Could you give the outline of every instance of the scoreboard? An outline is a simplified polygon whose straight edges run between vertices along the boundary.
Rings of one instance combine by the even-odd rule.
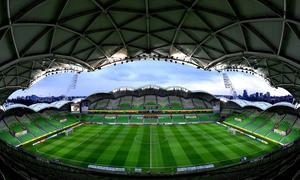
[[[80,113],[80,103],[72,103],[71,106],[71,113]]]

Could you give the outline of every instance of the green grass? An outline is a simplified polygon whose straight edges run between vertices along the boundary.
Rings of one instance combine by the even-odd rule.
[[[142,168],[142,172],[163,173],[176,172],[176,167],[186,167],[213,163],[216,167],[239,162],[241,157],[245,156],[252,158],[272,151],[279,146],[271,144],[267,145],[240,134],[234,135],[230,134],[225,127],[213,123],[211,124],[183,125],[132,126],[128,125],[83,125],[75,129],[72,135],[68,136],[61,135],[36,146],[29,144],[23,147],[29,151],[51,159],[57,159],[64,163],[83,167],[87,167],[89,164],[93,164],[116,167],[125,167],[127,171],[131,172],[136,168]]]

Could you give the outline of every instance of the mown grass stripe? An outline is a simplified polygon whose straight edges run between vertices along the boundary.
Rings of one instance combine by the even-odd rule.
[[[216,139],[218,139],[230,148],[231,150],[241,154],[241,156],[246,156],[244,155],[251,156],[254,154],[261,153],[265,151],[257,146],[264,145],[259,143],[254,140],[239,134],[235,135],[231,135],[230,133],[223,133],[222,135],[218,134],[214,133],[216,134],[210,134]],[[214,128],[212,127],[206,126],[201,130],[203,131]],[[223,127],[219,126],[218,127],[213,129],[217,130],[217,128],[222,129],[220,128],[224,129]],[[249,141],[252,141],[252,143],[249,143]]]
[[[162,169],[156,168],[158,167],[162,167],[163,165],[163,155],[161,151],[161,142],[160,144],[159,137],[160,135],[157,130],[158,126],[152,126],[152,138],[151,138],[153,143],[152,144],[152,152],[151,150],[152,156],[152,172],[158,172]]]
[[[44,151],[52,151],[52,154],[45,154],[41,151],[42,155],[61,160],[62,162],[84,167],[89,164],[107,165],[108,166],[129,168],[132,172],[136,166],[142,168],[144,172],[160,173],[161,172],[175,172],[176,167],[190,166],[204,164],[212,162],[216,165],[221,165],[239,161],[240,157],[245,156],[249,158],[256,156],[265,152],[269,152],[273,149],[273,144],[265,145],[240,134],[234,135],[230,134],[225,127],[213,124],[199,125],[155,126],[131,126],[111,125],[83,125],[75,129],[72,135],[68,136],[60,136],[49,140],[37,146]],[[153,169],[150,168],[150,146],[152,146],[152,161]],[[257,153],[258,149],[253,147],[258,147],[265,151]],[[68,159],[63,157],[70,152]],[[152,135],[150,139],[150,128],[152,128]],[[31,145],[31,151],[36,151]],[[101,135],[94,137],[101,131]],[[77,146],[82,146],[75,151]],[[73,149],[74,152],[70,153]]]
[[[230,138],[233,140],[237,142],[237,143],[242,142],[244,143],[242,144],[248,148],[244,148],[247,150],[250,150],[256,152],[260,152],[265,151],[264,148],[261,148],[259,142],[258,144],[255,140],[248,138],[246,139],[249,139],[245,141],[245,139],[246,137],[242,135],[238,134],[236,135],[232,135],[228,133],[229,136],[234,137],[236,138]],[[204,128],[211,129],[214,127],[207,126]],[[222,128],[224,127],[218,126],[218,128]]]
[[[131,147],[134,142],[135,135],[137,131],[137,127],[131,126],[129,131],[123,140],[123,141],[119,147],[116,154],[115,155],[112,159],[110,163],[112,165],[124,166]]]
[[[129,150],[129,154],[128,155],[125,163],[126,165],[131,167],[135,167],[136,164],[138,160],[138,155],[139,155],[142,144],[136,140],[137,136],[141,135],[143,131],[144,127],[142,126],[137,126],[138,129],[137,130],[134,140],[134,142]]]
[[[118,150],[124,139],[129,132],[130,128],[130,126],[122,126],[125,127],[121,129],[116,136],[112,139],[111,140],[110,144],[106,147],[105,146],[105,151],[104,151],[99,155],[97,160],[97,164],[101,165],[102,164],[106,164],[110,165],[110,163],[113,158],[116,154]],[[94,147],[98,145],[95,145],[95,144],[90,147],[92,148],[96,148]],[[115,165],[111,165],[119,167],[117,164]],[[124,151],[126,151],[125,148]],[[101,141],[97,142],[98,143]]]
[[[175,157],[176,163],[178,166],[182,166],[191,165],[192,163],[186,155],[186,154],[182,148],[182,147],[178,141],[177,140],[174,134],[171,129],[174,126],[167,126],[162,130],[168,135],[168,139],[170,147],[174,157]]]
[[[201,142],[204,139],[206,146],[207,150],[218,160],[222,161],[226,160],[227,163],[233,162],[230,157],[230,155],[226,154],[215,145],[211,142],[215,142],[211,140],[206,132],[202,133],[200,133],[189,126],[184,126],[182,127],[189,131],[194,138]]]
[[[241,148],[240,148],[239,144],[235,144],[234,141],[236,141],[234,137],[226,136],[223,132],[221,136],[219,133],[209,133],[209,136],[213,138],[215,141],[219,141],[220,142],[225,146],[231,145],[232,146],[231,151],[235,152],[237,154],[243,155],[250,154],[244,150]],[[200,129],[201,133],[205,133],[207,131],[212,131],[212,129],[208,129],[203,126],[202,126],[198,125],[200,126],[195,126],[199,131]],[[213,130],[216,131],[217,131],[217,129]]]
[[[203,144],[209,149],[211,149],[210,144],[214,145],[211,147],[219,149],[221,151],[227,152],[226,153],[226,155],[229,156],[240,156],[240,154],[231,151],[231,148],[228,147],[232,144],[235,144],[231,142],[225,146],[224,145],[222,141],[222,139],[217,139],[211,135],[216,133],[221,135],[224,136],[224,130],[219,130],[217,129],[213,131],[211,130],[200,130],[195,126],[188,126],[200,135],[204,139],[201,139]],[[233,137],[225,137],[229,139]],[[199,125],[200,127],[202,126],[200,125]],[[225,133],[227,133],[226,131]]]
[[[203,159],[197,152],[187,139],[182,134],[178,129],[176,125],[171,128],[171,129],[175,137],[181,146],[184,151],[186,155],[193,164],[205,163],[205,161]]]
[[[63,138],[59,137],[64,135],[57,136],[56,138],[53,138],[37,146],[38,149],[39,147],[39,150],[47,154],[52,154],[56,153],[60,150],[67,149],[67,146],[73,144],[78,144],[78,141],[73,141],[73,139],[76,139],[83,136],[81,135],[87,133],[90,131],[90,127],[84,127],[82,126],[78,128],[83,128],[81,129],[77,129],[76,132],[74,131],[76,134],[74,134],[71,136],[66,137],[62,139]],[[41,149],[40,147],[41,145]]]
[[[90,151],[89,152],[85,158],[84,157],[84,162],[96,163],[97,165],[99,157],[105,152],[106,148],[112,143],[116,136],[118,136],[119,132],[121,132],[124,128],[124,126],[119,125],[117,126],[109,125],[115,128],[110,132],[107,131],[103,133],[102,132],[103,136],[107,134],[107,136],[106,138],[102,139],[101,139],[101,135],[99,139],[95,139],[95,142],[94,142],[96,146]],[[102,140],[104,141],[98,142],[96,141]],[[106,133],[110,133],[108,134]]]
[[[161,126],[157,127],[157,129],[159,135],[159,141],[161,149],[163,161],[164,167],[172,167],[176,166],[176,161],[170,147],[168,138],[167,137]]]
[[[142,145],[138,156],[138,160],[136,166],[137,167],[144,167],[149,168],[150,166],[150,143],[149,139],[150,131],[150,126],[144,126],[143,134],[141,136],[141,142],[140,142]]]
[[[183,136],[191,142],[194,148],[197,152],[202,157],[204,161],[210,162],[214,162],[217,161],[216,157],[213,156],[208,148],[210,147],[206,144],[206,140],[201,136],[202,137],[198,136],[203,140],[200,140],[200,141],[194,138],[191,134],[191,132],[183,128],[183,126],[178,126],[178,128],[182,133]]]
[[[78,144],[79,145],[75,147],[69,151],[65,153],[62,157],[67,159],[71,159],[73,158],[74,160],[74,156],[75,156],[80,152],[85,150],[86,146],[87,146],[92,143],[96,141],[98,136],[100,135],[99,131],[98,133],[96,133],[91,136],[85,141]],[[102,132],[101,130],[101,134],[105,133],[107,131],[111,128],[113,127],[111,126],[107,126],[109,127],[104,128]]]

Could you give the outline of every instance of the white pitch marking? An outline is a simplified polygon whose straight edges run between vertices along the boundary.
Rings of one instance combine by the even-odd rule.
[[[152,129],[150,125],[150,170],[152,167]]]

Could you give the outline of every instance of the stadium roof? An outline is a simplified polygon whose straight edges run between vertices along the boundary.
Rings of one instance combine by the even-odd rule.
[[[293,109],[297,109],[295,105],[291,103],[287,102],[278,102],[280,103],[273,104],[272,107],[279,106],[284,106],[289,107]]]
[[[103,96],[103,98],[109,98],[109,97],[111,94],[114,98],[119,97],[118,93],[126,93],[121,95],[126,95],[127,92],[127,95],[138,95],[139,93],[136,91],[158,90],[156,91],[167,92],[172,93],[176,91],[179,92],[183,92],[181,93],[188,94],[201,95],[206,98],[207,101],[218,99],[218,98],[211,94],[205,91],[191,91],[183,87],[177,86],[170,86],[165,88],[160,86],[154,85],[145,85],[147,86],[137,87],[139,88],[127,87],[123,87],[117,88],[112,91],[108,93],[99,92],[93,93],[85,98],[85,100],[90,101],[98,100],[100,98],[99,97]],[[146,94],[139,94],[141,95],[139,96],[144,96]],[[130,94],[130,92],[132,93],[134,94]]]
[[[82,100],[83,99],[75,99],[71,101],[62,100],[51,103],[39,103],[33,104],[29,106],[27,106],[23,104],[12,104],[6,107],[5,110],[6,111],[11,109],[20,108],[26,108],[32,110],[36,112],[38,112],[44,109],[50,108],[54,108],[59,109],[65,105],[74,102],[78,102]]]
[[[4,111],[6,111],[17,108],[25,108],[33,110],[27,106],[23,104],[13,104],[4,108]]]
[[[255,107],[265,111],[271,108],[279,106],[289,107],[293,109],[296,109],[296,106],[294,104],[287,102],[281,102],[273,104],[273,105],[269,103],[261,101],[250,101],[238,99],[234,99],[232,100],[228,100],[226,101],[227,103],[230,102],[234,103],[238,105],[242,108],[247,107]]]
[[[163,60],[188,64],[205,69],[216,68],[220,70],[230,68],[262,74],[273,86],[285,88],[299,100],[300,96],[300,79],[299,75],[300,63],[300,55],[299,51],[300,43],[300,1],[294,0],[200,0],[63,0],[2,0],[0,4],[0,92],[2,101],[16,89],[26,88],[39,79],[48,74],[70,70],[76,71],[93,70],[117,63],[144,59]]]
[[[30,105],[29,108],[35,111],[36,112],[37,112],[43,109],[46,109],[53,106],[49,105],[51,104],[45,103],[35,103],[37,104]]]
[[[233,102],[237,104],[241,107],[244,108],[242,107],[252,106],[258,108],[262,110],[265,110],[272,106],[272,104],[265,102],[258,101],[256,102],[249,101],[245,100],[237,99],[232,99],[234,100],[230,100],[226,102]]]
[[[168,91],[173,91],[175,90],[187,92],[192,92],[186,88],[179,86],[170,86],[165,88],[157,85],[147,85],[140,87],[136,88],[132,87],[122,87],[112,90],[113,94],[114,93],[118,91],[134,91],[138,90],[153,89],[158,89],[156,90],[160,89]],[[202,91],[200,91],[206,93],[208,92]]]
[[[67,104],[72,102],[73,101],[60,100],[62,101],[58,101],[52,102],[49,106],[57,107],[56,108],[58,109]]]

